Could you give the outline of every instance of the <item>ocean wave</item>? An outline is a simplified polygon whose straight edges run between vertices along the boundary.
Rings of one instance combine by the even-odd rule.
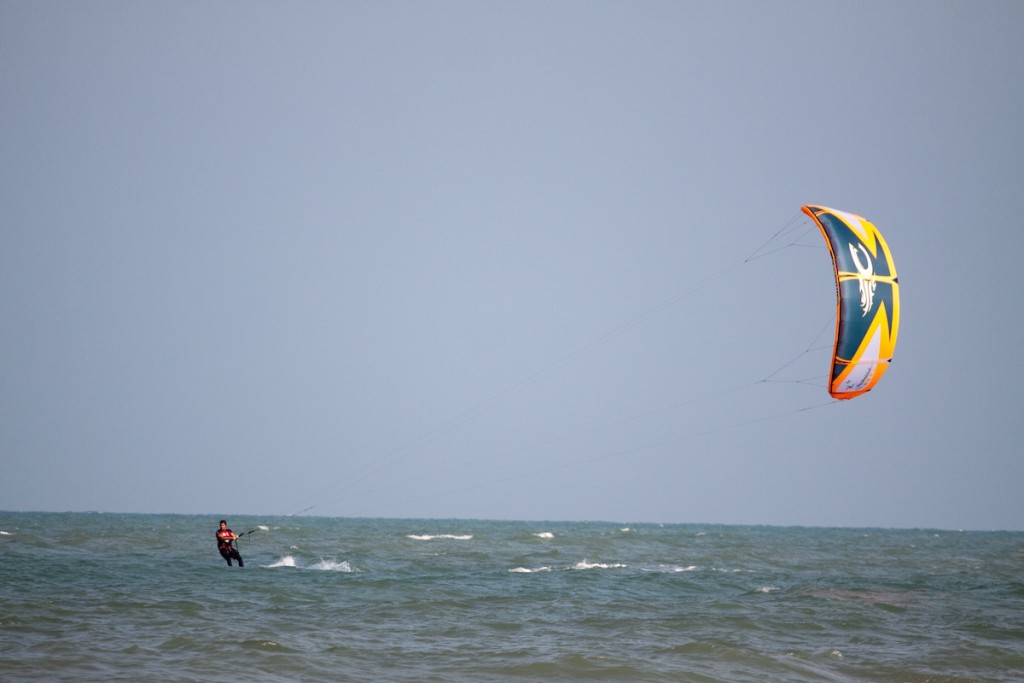
[[[551,532],[544,531],[546,532],[536,532],[532,534],[534,536],[538,538],[547,539],[553,539],[555,535]]]
[[[294,557],[289,555],[290,556],[285,556],[280,559],[272,564],[266,565],[267,568],[290,567],[296,567],[296,563]]]
[[[548,566],[533,569],[524,567],[518,567],[507,570],[511,573],[538,573],[551,572],[552,568]]]
[[[664,573],[679,573],[696,571],[700,568],[695,565],[682,566],[680,565],[659,565],[657,572],[658,571]]]
[[[311,565],[302,566],[298,565],[294,557],[288,554],[275,562],[264,566],[268,568],[275,568],[286,567],[324,571],[354,572],[351,566],[347,561],[340,561],[326,560],[322,559],[318,562]]]
[[[878,590],[810,589],[807,594],[813,597],[844,602],[857,602],[869,605],[886,605],[892,607],[906,608],[914,605],[920,597],[912,591]]]
[[[594,563],[583,560],[575,564],[561,567],[560,571],[586,570],[601,569],[621,569],[628,568],[628,564],[618,563]],[[525,574],[536,573],[545,573],[555,571],[554,567],[548,566],[542,566],[534,568],[519,566],[508,570],[509,573],[521,573]]]
[[[580,570],[601,569],[616,569],[627,568],[628,565],[620,563],[591,563],[585,559],[572,566],[572,569]]]
[[[353,571],[351,565],[346,561],[337,562],[330,560],[322,560],[306,568],[310,569],[324,571],[335,571],[349,573]]]
[[[406,537],[412,540],[429,541],[439,539],[462,540],[473,540],[473,535],[469,534],[464,535],[446,534],[435,534],[437,535],[426,534],[422,535],[408,534]]]

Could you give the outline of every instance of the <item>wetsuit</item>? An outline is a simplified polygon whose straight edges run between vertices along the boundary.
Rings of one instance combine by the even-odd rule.
[[[232,546],[232,541],[233,533],[230,529],[218,530],[216,534],[219,552],[226,561],[228,566],[232,566],[232,558],[238,561],[238,567],[244,567],[244,562],[237,549]]]

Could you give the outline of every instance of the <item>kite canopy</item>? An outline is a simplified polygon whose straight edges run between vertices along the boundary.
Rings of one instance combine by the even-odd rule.
[[[837,294],[836,332],[828,391],[836,399],[850,399],[871,390],[888,368],[893,356],[899,324],[899,292],[897,275],[890,251],[882,235],[873,224],[860,216],[820,206],[808,205],[801,209],[816,222],[828,244],[836,274]]]

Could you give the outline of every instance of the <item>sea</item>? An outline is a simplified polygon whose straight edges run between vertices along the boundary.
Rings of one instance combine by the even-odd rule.
[[[246,566],[228,566],[215,549],[218,516],[0,512],[0,681],[21,681],[254,681],[451,682],[470,681],[832,682],[955,683],[974,681],[1024,681],[1024,532],[994,532],[629,523],[228,516]]]

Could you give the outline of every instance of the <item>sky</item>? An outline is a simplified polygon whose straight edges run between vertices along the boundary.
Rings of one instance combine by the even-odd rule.
[[[999,530],[1024,530],[1024,372],[1018,266],[1024,242],[1018,219],[1024,156],[1024,4],[1017,2],[548,2],[75,2],[2,0],[0,21],[0,510],[661,522]],[[821,204],[866,216],[885,234],[901,280],[902,314],[894,364],[875,390],[852,401],[832,402],[825,389],[834,324],[835,286],[828,250],[799,212],[803,204]]]

